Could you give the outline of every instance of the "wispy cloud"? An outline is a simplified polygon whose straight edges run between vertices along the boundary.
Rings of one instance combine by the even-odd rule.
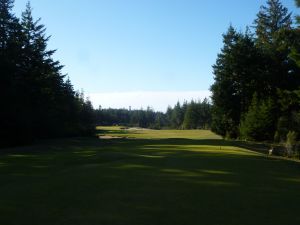
[[[155,111],[165,111],[169,105],[174,106],[178,101],[182,102],[185,100],[189,101],[193,99],[196,100],[200,99],[209,98],[211,94],[210,91],[205,90],[201,91],[147,91],[125,92],[117,92],[95,93],[91,93],[88,95],[93,104],[96,109],[101,105],[102,108],[128,108],[137,109],[144,108],[144,109],[148,106],[152,107]]]

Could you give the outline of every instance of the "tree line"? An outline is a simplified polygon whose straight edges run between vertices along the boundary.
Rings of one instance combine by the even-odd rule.
[[[56,60],[52,58],[56,50],[48,50],[47,45],[49,38],[46,34],[46,29],[39,19],[35,20],[32,15],[32,9],[29,2],[20,18],[17,17],[12,13],[14,0],[0,0],[0,69],[1,73],[0,78],[1,107],[0,114],[0,135],[1,139],[0,146],[5,146],[29,143],[38,138],[59,137],[67,136],[84,135],[89,134],[93,129],[94,120],[93,119],[94,114],[91,102],[85,99],[83,93],[75,91],[70,81],[62,71],[63,66]]]
[[[254,22],[252,27],[246,29],[245,32],[238,31],[231,25],[228,30],[223,36],[223,47],[218,55],[215,65],[213,66],[214,78],[214,84],[211,86],[213,107],[212,112],[212,130],[217,133],[225,137],[259,141],[268,141],[285,142],[289,139],[299,139],[300,131],[300,37],[299,15],[295,20],[290,12],[282,4],[279,0],[269,0],[260,9]],[[297,0],[297,5],[300,6],[300,1]]]
[[[149,107],[145,110],[141,109],[140,110],[122,109],[102,109],[100,106],[99,109],[95,110],[95,114],[96,120],[98,125],[118,125],[157,129],[169,128],[174,129],[209,129],[211,124],[211,105],[207,98],[202,101],[193,101],[189,102],[185,101],[182,105],[179,101],[174,107],[169,106],[166,113],[156,112]]]

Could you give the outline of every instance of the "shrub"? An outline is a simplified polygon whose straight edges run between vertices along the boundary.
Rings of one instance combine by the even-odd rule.
[[[297,139],[297,133],[294,131],[289,131],[287,135],[286,147],[287,151],[287,156],[290,157],[294,155],[295,155],[296,151]]]

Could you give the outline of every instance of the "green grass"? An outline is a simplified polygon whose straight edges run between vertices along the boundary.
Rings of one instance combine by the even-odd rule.
[[[213,133],[207,130],[161,130],[141,129],[137,129],[127,130],[117,126],[109,127],[98,126],[97,129],[99,135],[108,135],[118,137],[134,138],[145,139],[158,139],[177,138],[184,139],[182,138],[193,139],[221,139],[221,137],[216,135]]]
[[[132,131],[102,128],[99,133],[105,135],[129,138],[105,140],[94,138],[83,138],[45,141],[30,147],[1,150],[0,161],[0,225],[7,225],[139,225],[251,225],[256,224],[289,225],[300,224],[300,163],[278,159],[269,158],[262,154],[234,146],[208,131],[154,131],[150,130]]]

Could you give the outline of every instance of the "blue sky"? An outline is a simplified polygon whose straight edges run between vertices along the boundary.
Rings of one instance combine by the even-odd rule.
[[[151,105],[154,109],[161,110],[169,104],[173,104],[177,100],[202,98],[209,95],[208,89],[213,82],[212,66],[222,45],[222,35],[227,29],[230,23],[238,29],[244,29],[246,25],[251,25],[260,6],[266,2],[262,0],[106,0],[31,0],[35,18],[42,17],[42,23],[46,25],[48,34],[52,36],[48,48],[58,50],[55,56],[65,66],[64,72],[69,74],[75,89],[84,89],[96,106],[100,104],[105,107],[114,106],[127,107],[131,103],[130,99],[119,101],[117,95],[124,96],[129,93],[140,93],[143,97],[143,92],[148,96],[154,93],[161,93],[161,99],[155,94],[151,101],[145,102],[142,96],[140,102],[136,101],[136,97],[132,97],[132,106],[136,108]],[[28,0],[15,0],[15,13],[19,16]],[[297,12],[294,6],[294,0],[284,0],[281,2],[292,11]],[[173,93],[173,101],[166,97]]]

